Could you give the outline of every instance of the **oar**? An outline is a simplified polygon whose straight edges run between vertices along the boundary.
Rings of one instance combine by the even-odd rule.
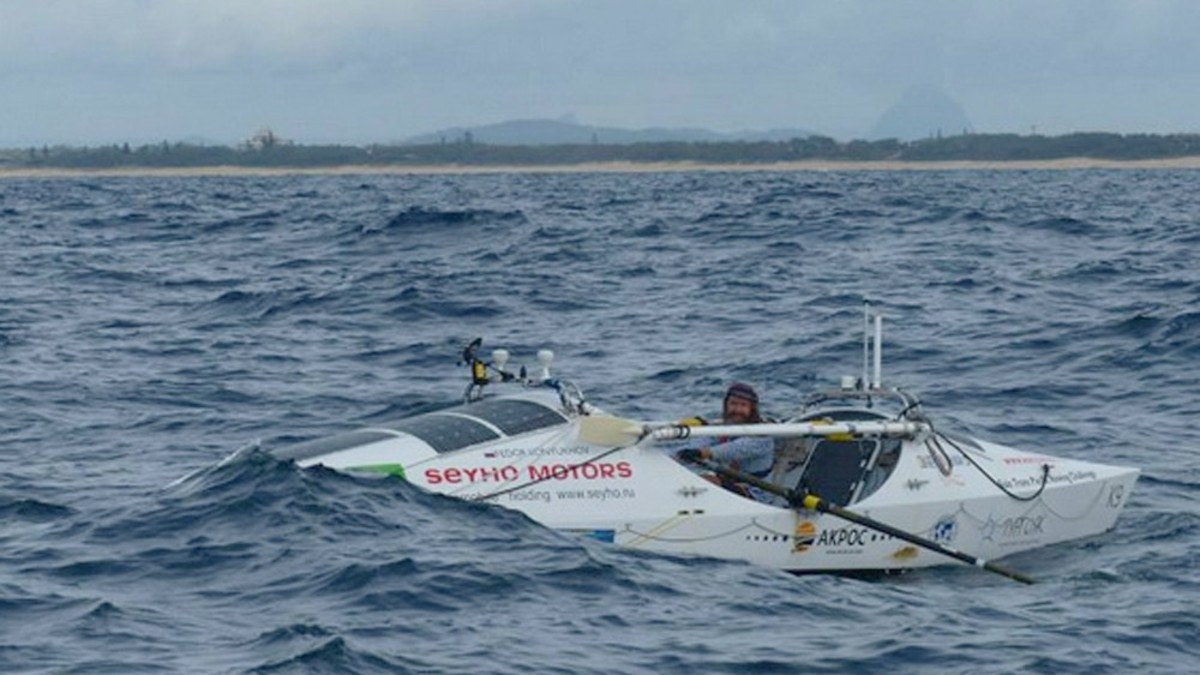
[[[811,492],[798,492],[707,460],[696,460],[695,463],[719,474],[753,486],[786,499],[790,506],[831,514],[843,519],[908,542],[926,549],[1026,584],[1036,583],[1031,577],[1004,568],[993,563],[908,532],[828,502]]]
[[[579,417],[579,430],[578,439],[582,442],[596,445],[609,446],[625,445],[639,441],[648,431],[642,425],[627,419],[604,415],[592,415]]]
[[[645,437],[658,441],[680,440],[692,437],[730,437],[747,436],[770,437],[820,436],[839,436],[852,437],[860,435],[885,436],[911,436],[926,428],[922,423],[907,421],[812,422],[772,423],[692,426],[680,424],[649,426],[618,417],[596,415],[579,417],[580,430],[579,437],[581,441],[598,445],[613,445],[626,444]]]

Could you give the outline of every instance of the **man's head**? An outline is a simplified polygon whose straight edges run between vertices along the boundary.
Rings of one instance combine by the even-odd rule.
[[[729,387],[724,399],[723,412],[724,422],[733,424],[757,422],[761,420],[758,409],[758,397],[754,389],[745,383],[737,382]]]

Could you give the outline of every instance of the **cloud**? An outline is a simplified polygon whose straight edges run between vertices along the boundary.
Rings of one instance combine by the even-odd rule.
[[[438,35],[497,16],[512,17],[546,4],[546,0],[307,0],[38,0],[0,0],[5,20],[0,26],[0,55],[12,66],[16,61],[25,69],[40,67],[101,70],[111,68],[180,72],[225,70],[249,67],[296,68],[335,64],[410,41],[436,39]]]
[[[0,83],[12,104],[0,113],[0,128],[15,138],[71,138],[202,134],[229,140],[267,122],[302,138],[395,139],[439,128],[575,112],[583,123],[632,127],[701,126],[722,130],[803,127],[843,136],[863,133],[911,84],[932,83],[960,103],[978,130],[1027,130],[1035,123],[1046,133],[1087,129],[1187,131],[1198,96],[1200,2],[1183,0],[1006,0],[1002,2],[841,0],[347,0],[0,0]],[[138,101],[135,123],[129,101]]]

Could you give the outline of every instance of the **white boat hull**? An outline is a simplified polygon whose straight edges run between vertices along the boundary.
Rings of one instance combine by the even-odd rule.
[[[396,474],[429,491],[519,510],[544,525],[643,550],[734,559],[794,572],[904,569],[950,563],[951,558],[829,514],[754,501],[712,484],[653,444],[602,445],[585,442],[580,417],[561,408],[553,392],[537,389],[511,397],[504,397],[285,449],[275,453],[302,466],[322,465],[339,470]],[[884,481],[869,494],[860,486],[855,500],[842,504],[855,512],[932,541],[987,560],[1030,549],[1103,533],[1113,527],[1137,480],[1138,470],[1032,454],[992,443],[940,438],[944,453],[933,451],[928,430],[903,440]],[[1006,495],[984,472],[1011,493]]]

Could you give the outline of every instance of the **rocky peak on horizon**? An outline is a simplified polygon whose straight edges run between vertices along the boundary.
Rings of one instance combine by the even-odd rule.
[[[886,110],[866,135],[864,140],[876,140],[894,138],[903,141],[911,141],[947,135],[957,135],[973,131],[973,126],[960,105],[934,85],[914,85],[906,89],[897,102]]]

